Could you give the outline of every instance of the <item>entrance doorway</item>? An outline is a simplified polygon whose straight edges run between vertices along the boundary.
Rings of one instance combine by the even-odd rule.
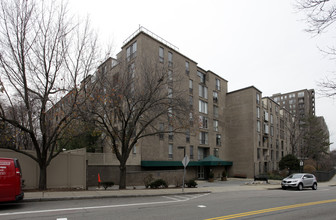
[[[203,166],[199,166],[201,167],[198,167],[198,179],[205,179],[205,175],[203,174],[205,174],[205,170]]]

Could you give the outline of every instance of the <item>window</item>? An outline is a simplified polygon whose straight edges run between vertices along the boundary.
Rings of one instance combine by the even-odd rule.
[[[204,116],[199,116],[199,126],[200,128],[204,128],[207,129],[208,127],[208,118]]]
[[[134,145],[132,149],[132,153],[135,154],[136,154],[136,146]]]
[[[137,42],[135,42],[129,46],[126,50],[127,61],[129,61],[134,58],[136,57],[137,46]]]
[[[257,158],[259,161],[260,157],[260,148],[258,148],[257,151]]]
[[[201,100],[199,100],[199,112],[206,114],[208,114],[208,103]]]
[[[270,117],[270,121],[272,125],[273,123],[273,115],[271,113]]]
[[[199,96],[206,99],[208,98],[207,93],[207,87],[206,87],[203,85],[199,85]]]
[[[215,91],[213,91],[213,101],[214,103],[218,103],[218,93]]]
[[[168,118],[171,118],[173,116],[173,112],[172,107],[169,107],[168,110]]]
[[[159,60],[162,64],[164,61],[164,48],[160,47],[159,47]]]
[[[213,123],[214,131],[218,131],[218,120],[213,120]]]
[[[114,76],[113,74],[113,87],[117,86],[119,83],[119,75],[117,72]]]
[[[168,52],[168,67],[172,67],[173,65],[173,54],[170,52]]]
[[[215,106],[214,104],[213,109],[213,113],[214,117],[218,118],[219,114],[218,116],[218,106]]]
[[[132,79],[133,78],[135,77],[135,64],[133,63],[128,66],[128,71]]]
[[[265,134],[269,134],[269,126],[266,124],[264,124],[264,132]]]
[[[190,141],[190,130],[187,130],[186,133],[186,142],[189,143]]]
[[[168,88],[168,98],[172,98],[173,96],[173,89],[172,88]]]
[[[189,123],[192,128],[193,125],[193,114],[191,111],[189,114]]]
[[[215,82],[216,84],[216,89],[219,90],[220,90],[220,80],[218,79],[217,78]]]
[[[212,154],[216,157],[219,157],[219,149],[218,148],[214,148],[214,153]]]
[[[258,92],[256,95],[256,103],[259,104],[260,104],[260,94]]]
[[[189,63],[187,60],[185,63],[185,68],[186,74],[189,74],[190,70],[189,69]]]
[[[216,146],[221,146],[221,135],[220,134],[216,134]]]
[[[169,148],[168,151],[168,158],[171,159],[173,158],[173,144],[169,144],[168,147]]]
[[[200,144],[208,144],[208,133],[206,132],[200,132],[199,134],[199,138]]]
[[[189,93],[193,93],[193,81],[191,80],[189,80]]]
[[[199,71],[197,71],[197,74],[200,78],[200,83],[204,83],[203,84],[205,83],[205,78],[206,78],[205,74]]]
[[[171,81],[173,80],[173,74],[171,70],[168,70],[168,80]]]
[[[260,132],[260,121],[257,121],[257,132]]]
[[[268,121],[269,120],[268,117],[268,112],[264,111],[264,121]]]
[[[260,109],[261,108],[257,107],[257,117],[259,120],[260,116]]]
[[[258,146],[261,146],[261,137],[262,136],[258,135]]]
[[[193,103],[193,96],[189,96],[189,104],[192,109]]]
[[[194,157],[194,149],[192,145],[190,145],[190,159],[193,159]]]
[[[173,140],[173,129],[172,125],[169,125],[168,129],[169,129],[168,139],[171,141]]]
[[[159,123],[159,132],[164,132],[164,123]],[[164,139],[164,133],[159,133],[159,139],[162,140]]]
[[[298,95],[298,97],[304,97],[304,92],[299,92]]]
[[[272,125],[270,128],[271,137],[272,136],[274,136],[274,129]]]

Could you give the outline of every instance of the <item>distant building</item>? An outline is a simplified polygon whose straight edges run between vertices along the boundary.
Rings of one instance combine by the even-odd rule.
[[[300,90],[283,94],[279,93],[272,95],[271,98],[283,108],[287,109],[290,113],[297,116],[301,119],[311,115],[315,115],[315,93],[314,89],[302,89],[304,90]]]

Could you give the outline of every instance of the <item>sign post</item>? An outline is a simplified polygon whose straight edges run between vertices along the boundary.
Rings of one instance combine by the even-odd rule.
[[[190,160],[189,159],[187,155],[186,154],[182,161],[182,163],[184,167],[183,181],[182,192],[184,192],[185,182],[185,180],[186,168]]]
[[[304,164],[303,160],[300,160],[300,172],[303,172],[303,162]]]

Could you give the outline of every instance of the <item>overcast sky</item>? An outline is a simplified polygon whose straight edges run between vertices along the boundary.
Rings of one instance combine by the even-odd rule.
[[[179,48],[179,52],[196,61],[201,68],[213,71],[228,81],[229,92],[253,85],[263,92],[263,96],[270,96],[276,93],[284,93],[304,89],[316,89],[316,115],[324,117],[329,128],[332,145],[331,149],[336,151],[336,106],[335,99],[322,97],[318,92],[317,82],[327,77],[335,76],[336,66],[335,61],[324,55],[320,50],[333,45],[335,35],[330,31],[320,36],[313,36],[303,30],[307,27],[302,14],[296,12],[293,0],[247,0],[233,1],[225,0],[197,1],[177,0],[163,1],[129,0],[125,1],[101,0],[69,0],[70,8],[82,16],[89,15],[93,26],[98,30],[100,39],[104,42],[113,42],[114,54],[119,52],[123,42],[127,38],[141,25]]]

